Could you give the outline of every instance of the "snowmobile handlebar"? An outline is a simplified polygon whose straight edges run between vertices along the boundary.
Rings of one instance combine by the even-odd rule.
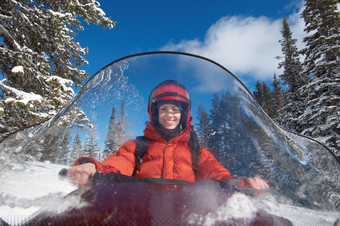
[[[136,177],[113,173],[96,173],[90,177],[91,185],[102,184],[125,183],[133,182],[142,183],[149,183],[169,185],[181,185],[190,184],[190,182],[182,180],[163,179],[157,178],[136,178]],[[252,196],[264,193],[277,194],[275,195],[282,196],[281,192],[277,190],[272,188],[266,189],[255,189],[247,187],[240,188],[236,188],[237,185],[241,184],[242,180],[236,177],[237,178],[231,178],[217,181],[199,182],[195,182],[198,184],[202,183],[208,184],[206,183],[212,184],[226,190],[238,191],[244,194]],[[285,190],[284,192],[286,196],[293,198],[291,199],[297,201],[297,203],[314,208],[320,208],[313,203],[303,199],[296,194],[292,192]],[[64,168],[59,171],[59,178],[65,178],[68,170]]]
[[[67,173],[67,168],[63,168],[59,171],[58,175],[61,177],[66,177]]]
[[[159,178],[137,178],[132,176],[128,176],[120,174],[114,173],[95,173],[94,175],[90,177],[91,184],[110,183],[114,183],[135,182],[140,182],[138,183],[147,182],[161,184],[189,184],[189,182],[184,180],[165,179]],[[210,182],[218,184],[220,187],[230,189],[235,189],[235,186],[241,184],[242,180],[239,178],[228,178],[230,179],[226,179],[217,181],[210,181]],[[64,168],[60,170],[58,175],[62,178],[66,177],[67,173],[67,170],[68,169]]]

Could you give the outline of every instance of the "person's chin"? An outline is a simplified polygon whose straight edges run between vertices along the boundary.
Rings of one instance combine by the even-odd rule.
[[[177,124],[176,123],[172,123],[170,124],[163,124],[162,126],[166,129],[167,129],[171,130],[176,128]]]
[[[163,125],[164,128],[169,130],[174,129],[177,127],[173,125]]]
[[[166,129],[171,130],[175,129],[177,127],[166,127]]]

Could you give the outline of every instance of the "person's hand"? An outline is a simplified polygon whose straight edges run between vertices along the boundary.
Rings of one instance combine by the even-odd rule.
[[[250,188],[257,189],[269,189],[269,185],[263,180],[261,178],[255,177],[251,177],[253,178],[243,178],[244,181],[246,186]]]
[[[92,163],[87,163],[68,168],[66,176],[67,176],[67,178],[75,184],[79,186],[84,186],[88,184],[89,182],[89,177],[94,175],[96,172],[96,168],[94,164]]]

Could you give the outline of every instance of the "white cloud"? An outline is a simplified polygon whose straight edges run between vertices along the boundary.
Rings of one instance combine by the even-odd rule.
[[[301,14],[304,8],[303,7],[303,2],[301,2],[300,10],[297,12],[292,14],[287,17],[287,21],[289,25],[294,39],[297,39],[297,43],[296,43],[298,48],[301,49],[305,47],[304,42],[303,44],[303,39],[306,35],[306,33],[304,31],[305,25],[304,21],[301,17]]]
[[[278,41],[283,38],[281,34],[282,24],[282,18],[274,20],[264,16],[258,17],[226,16],[220,19],[214,24],[209,29],[206,33],[203,41],[199,40],[183,40],[178,43],[169,43],[161,49],[166,50],[182,51],[197,54],[211,59],[219,63],[227,68],[232,72],[238,76],[249,76],[255,79],[264,80],[272,79],[274,72],[280,73],[277,68],[279,62],[275,57],[282,55],[280,43]],[[294,39],[298,39],[298,48],[302,48],[304,22],[300,17],[301,10],[286,17],[290,26]]]

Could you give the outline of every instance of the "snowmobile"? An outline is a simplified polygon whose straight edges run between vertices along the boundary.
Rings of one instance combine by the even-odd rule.
[[[238,178],[221,181],[217,181],[190,183],[186,181],[168,179],[148,178],[142,178],[131,177],[119,174],[111,173],[100,174],[96,173],[91,180],[91,185],[76,191],[65,197],[65,200],[74,198],[73,196],[81,196],[82,201],[89,204],[81,207],[72,208],[67,211],[57,214],[46,212],[41,213],[27,223],[31,225],[56,225],[67,224],[92,225],[182,225],[198,225],[211,224],[211,220],[201,217],[211,213],[215,213],[224,205],[228,202],[232,205],[231,197],[235,192],[239,192],[249,195],[256,190],[248,189],[243,190],[239,189],[235,190],[233,186],[239,183]],[[214,219],[212,224],[222,224],[263,225],[292,225],[291,221],[282,217],[270,214],[264,210],[260,210],[253,212],[245,206],[240,211],[244,211],[243,215],[235,216],[231,215],[220,219]]]
[[[334,225],[338,219],[340,211],[340,164],[327,147],[316,140],[287,131],[279,127],[262,109],[242,82],[225,67],[207,58],[187,53],[165,51],[134,54],[117,60],[99,70],[55,117],[45,122],[12,134],[0,142],[0,177],[3,182],[0,186],[0,219],[10,224],[44,225],[75,224],[127,224],[214,225],[218,224],[277,225],[305,224],[312,225]],[[256,191],[249,189],[235,189],[235,181],[214,181],[191,183],[184,181],[170,180],[159,178],[137,178],[114,174],[95,174],[90,185],[79,189],[63,179],[59,179],[56,171],[71,165],[73,160],[89,150],[89,154],[100,160],[113,153],[125,141],[141,135],[148,117],[146,109],[149,93],[157,84],[168,79],[176,80],[185,85],[191,94],[193,107],[191,111],[195,120],[205,113],[211,113],[209,137],[215,141],[209,144],[209,149],[220,163],[234,175],[249,177],[256,176],[265,180],[271,188],[265,191]],[[42,175],[49,175],[49,183],[39,180]],[[194,126],[199,127],[200,121],[194,121]],[[35,178],[28,181],[24,178]],[[38,194],[32,195],[36,190]]]

